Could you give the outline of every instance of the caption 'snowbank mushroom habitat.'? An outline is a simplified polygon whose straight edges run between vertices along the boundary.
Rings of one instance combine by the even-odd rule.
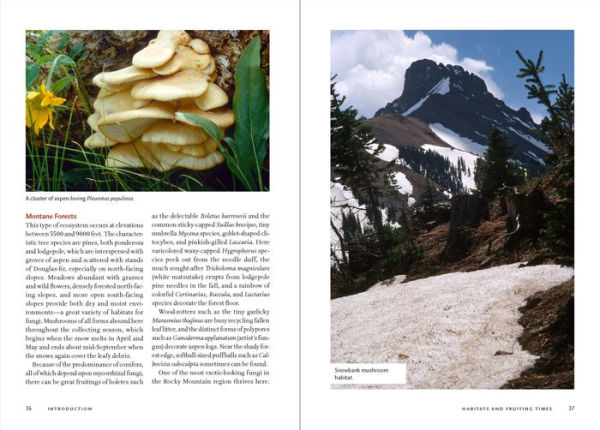
[[[87,148],[111,147],[105,162],[108,167],[131,168],[146,168],[165,171],[180,167],[195,170],[209,169],[225,160],[218,148],[218,143],[201,128],[185,122],[185,117],[174,113],[194,114],[208,119],[218,126],[223,132],[235,122],[233,110],[225,107],[229,101],[227,94],[214,82],[217,76],[217,70],[207,43],[199,39],[192,39],[184,30],[163,30],[143,49],[133,56],[132,65],[119,70],[102,72],[94,77],[93,83],[101,89],[93,105],[94,111],[87,120],[94,133],[84,142]]]

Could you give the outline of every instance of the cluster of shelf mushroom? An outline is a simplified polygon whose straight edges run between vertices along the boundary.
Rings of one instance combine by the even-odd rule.
[[[209,169],[223,161],[223,156],[218,150],[218,143],[200,128],[185,122],[184,118],[175,115],[176,111],[193,114],[212,120],[222,131],[234,124],[234,112],[225,107],[229,101],[227,94],[214,82],[217,75],[216,67],[208,45],[200,39],[193,39],[184,31],[163,30],[143,49],[133,56],[132,65],[119,70],[99,73],[92,81],[101,89],[93,105],[95,110],[87,120],[94,133],[83,143],[90,148],[111,147],[105,162],[108,167],[131,168],[149,168],[164,172],[179,167],[195,170]]]

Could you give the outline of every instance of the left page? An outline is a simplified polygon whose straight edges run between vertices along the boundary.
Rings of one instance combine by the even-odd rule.
[[[27,1],[2,3],[2,57],[1,216],[2,428],[155,428],[159,426],[276,429],[297,427],[299,410],[298,274],[299,184],[298,157],[298,23],[296,2],[163,2],[147,4],[132,1],[76,3]]]

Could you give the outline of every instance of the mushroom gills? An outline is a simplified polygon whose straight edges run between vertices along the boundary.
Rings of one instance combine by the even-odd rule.
[[[137,141],[136,142],[120,144],[111,148],[106,161],[107,167],[124,168],[139,168],[144,167],[157,170],[162,172],[181,167],[193,170],[204,170],[209,169],[224,161],[222,154],[217,151],[210,153],[203,157],[198,157],[171,151],[165,144],[147,144]]]
[[[124,143],[132,142],[140,136],[153,124],[160,119],[173,119],[173,107],[170,103],[152,102],[142,108],[112,113],[98,120],[98,127],[100,132],[110,139],[117,142]]]
[[[175,122],[168,120],[162,120],[157,122],[144,132],[140,140],[145,143],[164,143],[174,145],[185,145],[200,144],[206,141],[209,137],[203,129],[180,122]]]

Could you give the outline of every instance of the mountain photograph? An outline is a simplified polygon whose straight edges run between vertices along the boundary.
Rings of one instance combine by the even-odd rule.
[[[330,229],[331,363],[406,363],[407,383],[392,388],[477,389],[573,389],[574,385],[574,31],[402,31],[333,31],[331,37],[330,134]],[[380,385],[355,388],[390,388]]]

